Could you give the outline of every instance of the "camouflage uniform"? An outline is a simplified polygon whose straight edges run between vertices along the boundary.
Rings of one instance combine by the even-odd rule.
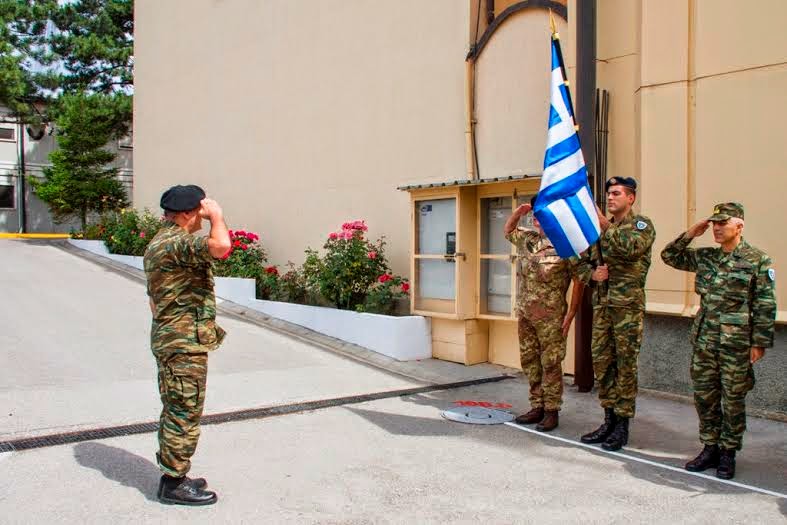
[[[651,248],[655,238],[655,230],[650,218],[630,213],[618,223],[613,222],[601,236],[600,241],[604,262],[608,266],[609,276],[605,282],[593,282],[593,324],[591,350],[595,377],[598,383],[600,404],[604,409],[612,408],[617,416],[625,418],[634,418],[638,383],[638,357],[642,335],[645,305],[645,281],[651,262]],[[590,261],[598,261],[598,246],[594,244],[583,260],[589,265]]]
[[[535,231],[517,228],[505,237],[517,247],[517,271],[519,282],[517,296],[517,309],[521,365],[530,385],[529,400],[532,408],[543,408],[548,411],[558,411],[562,403],[563,384],[562,364],[566,351],[566,341],[562,334],[562,323],[567,311],[566,294],[572,277],[579,268],[575,259],[561,259],[548,239]]]
[[[700,441],[706,445],[717,445],[726,450],[740,450],[746,425],[745,396],[754,385],[754,376],[750,360],[750,350],[752,346],[767,348],[773,345],[776,306],[774,290],[774,272],[770,269],[771,260],[765,253],[742,240],[732,252],[726,255],[720,247],[689,248],[692,239],[684,233],[664,248],[661,255],[665,263],[677,269],[696,273],[694,290],[701,296],[701,304],[693,323],[690,337],[694,348],[691,366],[695,405],[699,419]]]
[[[190,468],[190,458],[194,453],[200,433],[199,424],[204,405],[207,370],[207,352],[218,348],[226,334],[215,322],[216,310],[211,267],[212,258],[206,238],[193,236],[174,223],[166,223],[151,241],[145,252],[144,265],[147,278],[147,290],[154,307],[151,332],[151,348],[157,362],[159,390],[163,407],[158,434],[160,449],[157,456],[159,466],[165,474],[175,477],[184,476]]]

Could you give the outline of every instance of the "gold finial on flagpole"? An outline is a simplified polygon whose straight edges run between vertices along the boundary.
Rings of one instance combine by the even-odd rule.
[[[549,9],[550,26],[553,38],[558,38],[559,36],[557,32],[557,30],[555,20],[551,9]]]

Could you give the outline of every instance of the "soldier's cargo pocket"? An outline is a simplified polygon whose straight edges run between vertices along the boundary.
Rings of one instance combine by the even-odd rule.
[[[730,374],[730,378],[728,388],[728,395],[734,398],[743,398],[755,385],[754,374],[751,365],[746,366],[742,366]]]
[[[728,313],[720,314],[719,318],[720,326],[720,342],[722,346],[740,348],[749,347],[751,338],[750,329],[750,322],[748,312],[736,312],[734,313]]]
[[[166,361],[164,377],[166,396],[170,406],[188,409],[199,408],[203,400],[207,373],[207,354],[175,354]]]

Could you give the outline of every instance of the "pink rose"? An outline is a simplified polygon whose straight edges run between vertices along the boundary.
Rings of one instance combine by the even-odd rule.
[[[141,238],[145,238],[145,232],[143,231],[144,232],[140,232],[139,237]]]
[[[377,253],[373,251],[371,251],[367,253],[367,257],[370,259],[376,259],[377,257]]]
[[[335,232],[331,232],[329,235],[329,239],[334,240],[338,239],[339,236],[340,235]]]

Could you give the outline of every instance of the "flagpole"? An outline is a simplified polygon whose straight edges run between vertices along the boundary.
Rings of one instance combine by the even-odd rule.
[[[564,80],[565,85],[568,87],[569,83],[561,48],[560,43],[560,39],[553,14],[551,9],[549,9],[549,14],[551,34],[552,40],[556,42],[557,45],[555,46],[558,62],[560,66]],[[598,258],[598,265],[604,265],[604,260],[601,245],[601,236],[604,232],[602,231],[595,245],[596,245]],[[571,93],[570,89],[566,91],[568,92],[567,101],[571,115],[575,115]],[[575,130],[579,131],[579,126],[576,121],[576,117],[573,117]]]

